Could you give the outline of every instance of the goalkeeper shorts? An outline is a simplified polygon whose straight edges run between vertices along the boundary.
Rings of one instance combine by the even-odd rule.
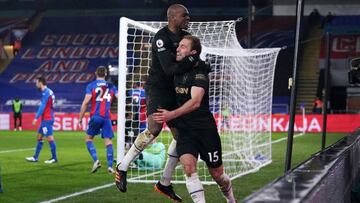
[[[194,129],[178,128],[179,132],[179,136],[178,136],[176,149],[179,156],[180,157],[185,154],[191,154],[197,158],[200,154],[200,158],[206,163],[209,168],[216,168],[222,165],[222,153],[221,142],[219,134],[218,134],[216,126],[205,129]]]

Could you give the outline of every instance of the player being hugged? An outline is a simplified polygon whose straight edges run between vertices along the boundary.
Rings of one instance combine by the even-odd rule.
[[[106,73],[106,68],[103,66],[99,66],[96,70],[95,74],[97,79],[87,85],[85,97],[83,101],[79,115],[79,125],[82,126],[82,120],[89,103],[91,102],[90,120],[88,126],[85,139],[86,145],[89,152],[94,162],[90,173],[95,173],[101,166],[100,162],[97,156],[95,145],[93,144],[93,140],[95,136],[101,133],[101,137],[105,140],[104,141],[106,148],[107,159],[108,169],[107,167],[109,173],[113,173],[115,172],[112,167],[113,161],[113,149],[112,140],[114,136],[111,119],[110,118],[111,114],[110,111],[111,103],[115,95],[117,98],[117,90],[114,85],[105,81]]]
[[[163,125],[155,122],[152,117],[153,113],[160,107],[170,109],[176,108],[175,92],[173,86],[173,79],[175,74],[181,74],[190,70],[192,66],[197,60],[196,56],[189,56],[178,62],[176,60],[176,50],[180,41],[184,36],[190,34],[183,29],[187,29],[190,18],[188,11],[183,5],[177,4],[172,4],[167,11],[168,25],[159,30],[155,35],[152,44],[152,55],[151,66],[145,88],[146,94],[147,124],[147,129],[138,135],[134,143],[125,156],[117,166],[116,171],[115,182],[118,189],[122,192],[126,192],[127,188],[127,183],[126,178],[129,165],[160,133]],[[157,192],[164,195],[173,200],[178,202],[182,201],[181,197],[176,194],[171,184],[171,178],[179,159],[176,150],[176,141],[173,139],[168,149],[168,156],[161,179],[154,187]],[[170,128],[174,138],[176,139],[176,123],[170,122],[167,124]]]
[[[55,141],[53,135],[54,111],[53,107],[55,100],[55,96],[52,90],[47,87],[46,81],[44,77],[39,77],[36,81],[36,87],[40,90],[42,95],[41,102],[40,106],[32,123],[35,126],[37,122],[41,115],[41,123],[38,129],[37,140],[37,144],[34,156],[30,157],[26,157],[26,160],[30,162],[37,162],[41,150],[43,145],[43,137],[47,137],[46,138],[50,146],[52,157],[44,162],[47,164],[57,163],[56,146]]]
[[[186,187],[194,202],[201,203],[205,202],[204,189],[196,171],[196,166],[198,155],[206,163],[210,174],[218,185],[228,203],[235,203],[230,178],[224,172],[224,168],[222,162],[222,154],[221,141],[217,129],[216,123],[212,114],[209,109],[209,79],[208,74],[210,70],[209,65],[202,61],[200,61],[193,66],[192,71],[174,77],[174,83],[178,108],[171,111],[164,109],[159,109],[159,112],[153,114],[154,120],[159,123],[170,121],[176,118],[180,119],[177,126],[179,133],[177,141],[177,152],[180,157],[180,161],[183,166],[186,179]],[[193,36],[186,36],[181,40],[177,51],[176,60],[180,61],[187,56],[201,53],[201,47],[200,40]]]

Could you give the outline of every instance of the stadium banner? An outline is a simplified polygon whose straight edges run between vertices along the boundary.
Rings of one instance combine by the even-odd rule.
[[[331,38],[331,53],[330,57],[331,77],[331,82],[332,86],[349,86],[348,74],[350,67],[350,63],[351,59],[360,57],[360,35],[336,35]],[[325,68],[326,63],[325,59],[326,49],[326,43],[324,37],[322,40],[320,52],[319,63],[320,69]]]
[[[345,59],[351,57],[360,57],[360,35],[336,35],[331,38],[331,54],[330,58],[333,59]],[[326,53],[326,45],[325,38],[322,39],[322,40],[320,52],[320,58],[324,60]]]
[[[9,130],[10,128],[10,116],[11,115],[7,114],[0,113],[0,130]]]
[[[23,103],[23,112],[33,112],[37,110],[41,93],[36,89],[35,84],[36,80],[40,75],[46,78],[49,88],[53,90],[56,98],[54,106],[57,111],[66,112],[74,112],[74,108],[79,109],[82,101],[84,97],[86,85],[95,79],[95,71],[97,67],[101,65],[106,66],[111,62],[117,61],[118,57],[119,18],[115,16],[83,16],[81,17],[47,17],[43,18],[38,28],[33,32],[29,32],[22,41],[23,47],[6,69],[0,76],[0,86],[1,104],[3,104],[5,112],[11,112],[12,99],[18,96]]]
[[[352,132],[360,127],[360,115],[354,114],[329,114],[327,118],[327,132],[346,132],[344,133]],[[78,113],[56,113],[55,115],[54,130],[61,131],[85,130],[87,127],[89,115],[85,115],[82,128],[78,128]],[[305,128],[305,132],[311,132],[315,133],[322,132],[322,124],[323,122],[322,115],[316,115],[312,114],[310,115],[306,115],[304,119],[301,115],[296,115],[295,120],[295,125],[294,130],[302,133]],[[272,115],[272,120],[271,124],[266,122],[266,119],[259,118],[257,124],[254,124],[262,131],[283,132],[288,132],[289,122],[289,115],[279,115]],[[240,121],[247,120],[245,119],[240,119],[240,116],[234,116],[233,122],[229,123],[229,127],[236,131],[251,130],[253,130],[247,126],[255,126],[253,125],[246,125]],[[23,113],[23,130],[36,130],[38,127],[31,124],[35,116],[35,113]],[[4,125],[1,129],[4,130],[12,130],[14,125],[12,112],[11,114],[2,114],[1,120]],[[116,120],[117,115],[113,114],[111,119]],[[165,126],[164,131],[169,129]],[[113,130],[116,130],[115,125]],[[218,116],[215,117],[217,121]]]

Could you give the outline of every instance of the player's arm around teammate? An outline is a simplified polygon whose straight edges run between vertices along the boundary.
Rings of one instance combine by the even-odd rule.
[[[155,35],[152,44],[152,54],[151,67],[149,70],[149,75],[145,88],[146,94],[147,120],[148,128],[139,134],[131,147],[125,156],[117,166],[116,171],[115,182],[118,189],[122,192],[126,192],[127,188],[127,183],[126,178],[129,165],[139,153],[143,150],[160,134],[163,125],[155,122],[152,117],[153,113],[157,111],[160,106],[164,108],[172,109],[176,108],[175,94],[173,86],[173,78],[175,74],[179,74],[191,70],[191,64],[196,63],[196,58],[189,56],[180,61],[175,61],[176,49],[182,37],[189,34],[185,30],[187,29],[190,18],[189,13],[185,6],[178,4],[173,4],[167,9],[168,25],[159,30]],[[172,175],[179,160],[176,151],[176,142],[174,138],[168,148],[168,156],[161,179],[154,187],[156,191],[175,201],[180,202],[182,201],[181,197],[176,194],[171,184]],[[167,123],[175,139],[176,137],[176,129],[174,123]]]
[[[199,156],[208,166],[209,172],[215,181],[219,186],[227,202],[232,203],[236,202],[234,198],[230,178],[224,172],[224,168],[222,162],[222,156],[220,136],[218,134],[215,121],[209,109],[208,92],[208,86],[209,82],[207,65],[201,61],[194,66],[192,72],[183,74],[182,76],[175,77],[174,81],[176,93],[176,98],[179,106],[176,110],[169,111],[165,109],[159,109],[159,112],[155,113],[153,117],[156,122],[161,123],[180,117],[184,126],[177,128],[180,132],[177,143],[177,151],[186,176],[186,184],[188,191],[194,202],[205,202],[204,190],[196,171],[197,157]],[[178,46],[176,60],[180,60],[186,56],[201,52],[201,46],[198,38],[191,36],[185,36]]]

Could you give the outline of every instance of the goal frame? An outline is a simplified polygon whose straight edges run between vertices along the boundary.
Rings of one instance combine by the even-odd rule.
[[[128,24],[132,24],[133,26],[142,28],[151,32],[155,33],[160,29],[156,29],[148,25],[129,19],[125,17],[120,18],[119,35],[119,53],[118,76],[118,87],[120,87],[118,90],[118,106],[117,145],[117,163],[120,163],[124,157],[125,149],[125,134],[126,110],[126,94],[127,56],[128,32]],[[235,48],[231,48],[229,49],[225,46],[221,48],[215,48],[218,50],[213,52],[213,48],[209,47],[203,46],[203,51],[205,51],[209,54],[214,54],[219,53],[219,49],[228,52],[231,56],[233,49],[240,50],[244,50],[236,39],[239,46]],[[258,171],[261,168],[271,163],[271,158],[260,166],[239,174],[231,177],[231,179],[234,179],[244,175]],[[128,178],[129,182],[154,183],[158,180],[141,180],[142,176],[137,176],[139,177]],[[150,171],[152,172],[143,176],[147,176],[157,174],[161,174],[163,170],[158,171]],[[202,181],[203,184],[216,184],[215,181]],[[174,180],[173,183],[185,183],[185,181],[179,180],[180,181]],[[265,54],[266,50],[267,51],[271,52],[271,49],[263,49]],[[251,52],[244,51],[245,54],[251,55]],[[275,66],[276,62],[277,55],[276,53],[275,60],[273,66]],[[223,81],[220,81],[220,86],[222,86]],[[270,146],[271,144],[271,131],[270,134]],[[271,113],[269,116],[271,121]],[[201,55],[202,59],[205,56]],[[221,55],[224,56],[229,56],[227,55]],[[270,151],[271,154],[271,148]]]

